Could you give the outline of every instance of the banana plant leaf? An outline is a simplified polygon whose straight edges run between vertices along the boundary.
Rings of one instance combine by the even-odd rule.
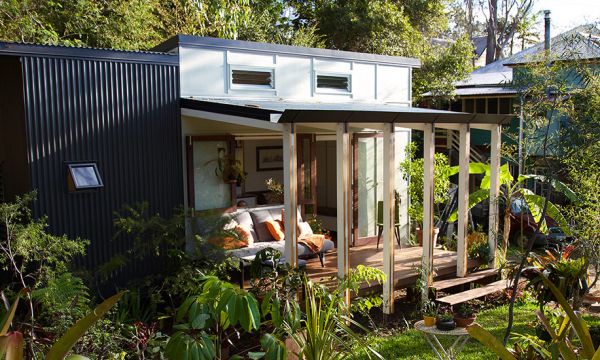
[[[29,289],[23,289],[18,292],[18,293],[4,319],[2,319],[2,325],[0,331],[0,336],[3,336],[7,334],[10,327],[15,314],[21,296],[25,293],[29,292]]]
[[[22,333],[16,331],[0,336],[0,358],[5,357],[6,360],[23,360],[24,345],[24,341]]]

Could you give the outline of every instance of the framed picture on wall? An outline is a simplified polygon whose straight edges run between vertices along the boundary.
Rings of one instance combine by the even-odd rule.
[[[256,171],[283,170],[283,146],[263,146],[261,147],[256,147]]]

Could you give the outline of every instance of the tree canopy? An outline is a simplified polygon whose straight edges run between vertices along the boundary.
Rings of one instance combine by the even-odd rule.
[[[436,39],[447,33],[446,0],[202,0],[2,0],[0,4],[0,39],[9,41],[129,49],[149,49],[174,34],[184,34],[230,38],[313,47],[325,47],[343,50],[399,56],[417,57],[423,61],[422,69],[415,71],[413,93],[415,101],[425,92],[430,91],[437,96],[448,97],[452,91],[452,83],[465,77],[471,69],[472,45],[467,37],[460,37],[455,41],[441,41]]]

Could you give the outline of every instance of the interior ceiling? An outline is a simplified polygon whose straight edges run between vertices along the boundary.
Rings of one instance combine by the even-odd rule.
[[[236,124],[184,115],[182,115],[182,120],[185,122],[187,130],[195,135],[223,135],[250,136],[280,137],[280,132]],[[296,128],[297,133],[308,133],[320,135],[335,135],[335,124],[298,124]],[[378,131],[375,129],[370,129],[362,127],[358,127],[350,126],[350,132],[369,132]]]

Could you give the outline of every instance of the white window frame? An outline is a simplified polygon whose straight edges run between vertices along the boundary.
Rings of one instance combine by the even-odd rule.
[[[276,84],[275,67],[253,66],[230,64],[228,64],[228,91],[256,91],[265,92],[276,93]],[[236,84],[233,84],[233,70],[247,71],[266,72],[271,72],[271,85]]]
[[[313,72],[313,94],[322,94],[345,95],[353,95],[353,88],[352,73],[348,72],[341,72],[319,71],[317,70]],[[318,77],[323,76],[344,77],[348,79],[348,88],[347,90],[328,88],[318,88]]]

